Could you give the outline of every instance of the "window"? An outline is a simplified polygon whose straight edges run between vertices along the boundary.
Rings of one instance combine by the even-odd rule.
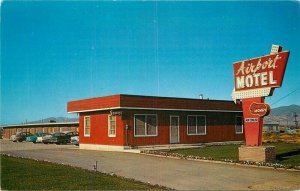
[[[242,134],[243,132],[243,117],[239,116],[236,116],[235,121],[235,133],[238,134]]]
[[[135,136],[157,136],[157,116],[152,114],[150,116],[150,114],[148,115],[135,115],[134,126],[134,130]]]
[[[206,116],[200,115],[191,115],[187,117],[187,134],[190,135],[206,135]]]
[[[89,116],[85,116],[84,119],[84,136],[90,136],[90,117]]]
[[[109,115],[108,118],[108,137],[116,137],[116,116]]]

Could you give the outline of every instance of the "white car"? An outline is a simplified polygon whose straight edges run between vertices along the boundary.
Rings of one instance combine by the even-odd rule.
[[[53,134],[47,134],[43,136],[38,136],[36,142],[37,143],[43,143],[44,140],[50,140],[50,139],[52,135]]]
[[[16,142],[16,135],[11,135],[10,140],[11,141]]]
[[[71,143],[75,145],[79,145],[79,136],[72,136],[71,139]]]

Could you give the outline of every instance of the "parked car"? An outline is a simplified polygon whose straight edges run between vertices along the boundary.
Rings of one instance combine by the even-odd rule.
[[[18,142],[16,141],[20,142],[25,141],[27,136],[31,136],[32,134],[29,132],[20,132],[16,134],[16,138],[15,142]]]
[[[14,134],[15,135],[11,135],[10,140],[11,141],[16,142],[16,135]]]
[[[71,143],[71,137],[78,136],[79,136],[78,132],[67,132],[66,135],[68,138],[68,142]]]
[[[53,133],[46,133],[46,135],[42,136],[38,136],[36,141],[37,143],[41,143],[48,144],[50,139],[51,139]]]
[[[288,134],[295,134],[296,132],[296,130],[295,129],[291,129],[289,128],[284,131]]]
[[[75,136],[72,136],[71,139],[71,144],[77,145],[78,147],[79,143],[79,135]]]
[[[52,137],[51,135],[50,139],[43,140],[43,143],[47,144],[48,143],[62,144],[65,143],[65,144],[68,143],[69,140],[65,133],[59,132],[52,134]]]
[[[30,136],[27,136],[26,139],[27,142],[31,142],[36,143],[37,141],[37,137],[41,137],[46,135],[46,133],[38,132],[40,133],[36,133]]]

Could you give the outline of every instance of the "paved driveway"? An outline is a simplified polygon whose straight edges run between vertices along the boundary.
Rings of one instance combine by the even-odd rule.
[[[92,170],[96,161],[98,161],[98,170],[107,173],[113,173],[117,175],[135,179],[153,184],[157,184],[180,190],[252,190],[278,190],[276,189],[294,190],[300,188],[300,172],[295,172],[289,171],[237,166],[226,164],[217,164],[213,163],[182,160],[129,153],[80,150],[76,147],[71,145],[50,145],[26,143],[15,143],[1,140],[1,153],[30,158],[72,165]]]

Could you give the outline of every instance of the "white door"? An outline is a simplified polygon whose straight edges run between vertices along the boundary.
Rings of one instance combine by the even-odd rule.
[[[170,116],[170,141],[171,145],[173,143],[179,143],[179,117],[177,116]]]

